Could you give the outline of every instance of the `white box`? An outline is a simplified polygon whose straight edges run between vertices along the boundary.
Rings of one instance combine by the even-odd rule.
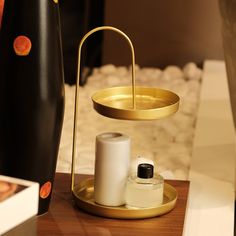
[[[0,175],[0,216],[0,235],[6,232],[16,226],[22,223],[33,216],[37,214],[38,210],[39,183],[24,180],[5,176]],[[10,196],[6,196],[10,194]]]

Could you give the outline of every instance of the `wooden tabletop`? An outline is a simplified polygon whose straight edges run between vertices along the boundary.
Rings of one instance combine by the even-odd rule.
[[[156,235],[161,236],[182,236],[184,221],[189,185],[189,181],[166,181],[178,190],[178,199],[175,208],[170,212],[162,216],[148,219],[138,220],[123,220],[111,219],[95,216],[82,211],[75,206],[73,202],[70,190],[70,174],[65,174],[57,173],[55,179],[53,193],[49,212],[41,216],[36,217],[19,227],[18,232],[25,235],[43,235],[41,236],[50,235],[50,236],[57,235],[68,235],[91,236],[95,235],[98,236],[126,236],[124,235],[136,236],[143,235],[152,236]],[[84,175],[79,175],[80,180],[89,177]],[[7,234],[10,235],[17,235],[15,234]]]

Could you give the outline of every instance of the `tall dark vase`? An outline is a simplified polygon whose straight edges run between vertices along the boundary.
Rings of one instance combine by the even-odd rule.
[[[64,112],[64,85],[62,55],[60,32],[59,9],[57,0],[11,0],[5,2],[1,31],[0,32],[0,173],[7,175],[35,181],[40,183],[39,209],[37,213],[42,214],[48,210],[55,171],[62,127]]]

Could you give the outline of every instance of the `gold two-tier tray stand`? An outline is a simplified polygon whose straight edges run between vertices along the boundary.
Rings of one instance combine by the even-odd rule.
[[[164,187],[164,200],[161,206],[149,208],[139,208],[131,209],[126,207],[125,205],[117,207],[108,207],[97,204],[94,200],[94,180],[90,178],[75,184],[75,161],[76,147],[77,131],[78,109],[79,88],[80,78],[81,51],[84,41],[92,34],[98,31],[105,30],[110,30],[119,34],[125,38],[129,45],[131,50],[132,64],[132,85],[130,86],[106,88],[98,91],[92,96],[93,106],[98,113],[104,116],[116,119],[129,120],[152,120],[164,118],[176,112],[179,106],[179,97],[174,93],[170,91],[153,87],[139,87],[135,85],[135,57],[134,48],[131,41],[127,35],[119,29],[109,26],[101,26],[90,31],[84,36],[80,42],[78,50],[78,61],[77,76],[75,98],[74,118],[73,143],[71,173],[71,189],[76,205],[89,213],[111,218],[128,219],[138,219],[158,216],[166,213],[173,209],[177,200],[177,192],[175,188],[165,182]]]

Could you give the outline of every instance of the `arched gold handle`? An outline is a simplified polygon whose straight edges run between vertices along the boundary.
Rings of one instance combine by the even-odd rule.
[[[118,29],[114,27],[108,26],[103,26],[95,28],[94,29],[90,31],[81,39],[78,50],[78,57],[77,76],[76,87],[75,96],[74,117],[73,138],[72,156],[71,173],[71,187],[72,193],[74,190],[74,166],[76,149],[77,131],[78,108],[77,104],[78,104],[79,93],[80,73],[81,55],[81,51],[84,41],[92,34],[98,31],[105,30],[109,30],[114,31],[122,35],[127,41],[129,45],[131,50],[132,62],[132,103],[134,111],[136,108],[136,104],[135,97],[136,97],[135,90],[135,57],[134,48],[132,43],[128,36],[125,33]]]

